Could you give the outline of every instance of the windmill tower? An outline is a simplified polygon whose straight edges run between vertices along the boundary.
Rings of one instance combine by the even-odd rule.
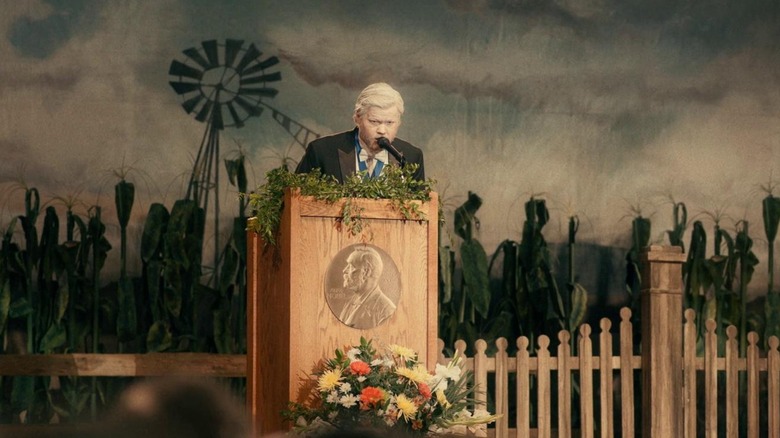
[[[226,128],[241,128],[250,117],[260,117],[266,107],[272,111],[272,117],[303,147],[319,135],[267,104],[266,100],[272,99],[279,91],[272,86],[281,79],[281,73],[273,70],[280,60],[275,56],[263,58],[261,53],[253,43],[246,45],[243,40],[227,39],[223,43],[213,40],[203,41],[200,47],[194,47],[183,50],[184,59],[172,61],[169,68],[170,85],[182,100],[181,106],[198,121],[207,124],[190,176],[185,199],[194,200],[208,215],[210,206],[213,213],[214,233],[214,256],[215,280],[220,250],[219,233],[220,206],[219,201],[220,175],[220,132]]]

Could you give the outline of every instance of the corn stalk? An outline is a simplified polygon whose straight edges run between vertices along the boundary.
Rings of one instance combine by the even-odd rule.
[[[118,315],[116,325],[117,334],[119,341],[119,353],[124,352],[126,343],[135,339],[137,332],[137,317],[136,294],[133,282],[127,275],[127,229],[134,201],[135,188],[133,184],[122,179],[115,185],[115,205],[120,228],[120,275],[118,285]]]
[[[768,278],[767,293],[765,305],[765,326],[764,339],[766,343],[771,336],[776,336],[780,337],[780,291],[774,290],[774,251],[775,241],[780,223],[780,197],[774,197],[771,192],[762,200],[762,213],[764,229],[767,240],[768,248]]]
[[[588,299],[587,295],[587,291],[581,284],[576,281],[575,270],[574,257],[576,242],[576,237],[579,227],[579,220],[578,216],[574,215],[569,217],[568,228],[568,241],[567,245],[568,251],[568,279],[567,284],[568,294],[563,297],[564,305],[564,315],[565,329],[573,334],[575,329],[581,324],[585,317]],[[570,346],[573,352],[576,351],[577,337],[572,335],[570,338]]]

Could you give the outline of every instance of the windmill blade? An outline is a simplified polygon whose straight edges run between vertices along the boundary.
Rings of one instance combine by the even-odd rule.
[[[168,74],[175,76],[181,76],[191,78],[196,80],[200,80],[203,75],[202,71],[176,60],[171,63]]]
[[[278,90],[271,88],[264,87],[260,88],[248,88],[240,87],[238,93],[241,94],[245,94],[255,96],[274,98],[278,94]]]
[[[271,56],[257,65],[264,69],[275,65],[279,63],[279,59],[275,56]]]
[[[258,50],[254,44],[250,44],[240,62],[235,68],[239,74],[243,74],[243,70],[253,61],[259,57],[263,54]]]
[[[281,80],[281,72],[275,72],[268,74],[250,78],[241,78],[240,83],[241,86],[260,83],[271,82],[277,81]]]
[[[190,48],[183,51],[184,54],[205,69],[209,69],[212,68],[212,64],[210,64],[208,60],[206,60],[196,48]]]
[[[218,49],[217,41],[215,40],[202,41],[202,46],[206,55],[211,66],[215,66],[219,64]]]
[[[182,106],[188,114],[193,112],[197,106],[203,98],[202,94],[198,94],[193,97],[182,103]]]
[[[236,96],[236,97],[233,101],[237,103],[241,108],[249,114],[249,116],[253,116],[256,117],[262,114],[263,109],[259,107],[255,104],[254,105],[245,99],[240,96]]]
[[[279,59],[275,56],[272,56],[265,60],[256,64],[241,73],[245,75],[250,75],[256,72],[261,71],[265,69],[275,65],[279,63]]]
[[[235,107],[233,106],[232,102],[227,102],[226,105],[231,116],[233,120],[233,124],[232,125],[238,128],[240,128],[244,126],[243,120],[239,116],[237,112]]]
[[[195,118],[197,120],[201,122],[205,122],[207,119],[213,105],[213,103],[211,100],[207,100],[204,105],[198,113]]]
[[[233,64],[243,44],[244,40],[227,39],[225,45],[225,66],[232,67]]]
[[[175,82],[171,81],[169,83],[175,91],[179,95],[185,94],[189,92],[195,91],[200,89],[200,84],[191,82],[181,82],[179,81]]]

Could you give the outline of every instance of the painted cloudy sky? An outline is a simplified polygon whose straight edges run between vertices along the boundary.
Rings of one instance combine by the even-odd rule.
[[[780,177],[780,3],[773,0],[674,1],[664,0],[396,0],[392,2],[355,1],[169,0],[125,1],[75,0],[23,0],[0,5],[0,97],[0,184],[7,188],[20,179],[41,190],[42,198],[77,195],[87,204],[113,205],[113,170],[132,166],[129,176],[139,187],[137,211],[143,214],[151,201],[172,202],[180,197],[205,127],[183,111],[168,81],[168,66],[186,48],[199,46],[202,40],[236,38],[255,43],[267,56],[278,55],[282,80],[274,84],[280,93],[268,103],[322,135],[352,128],[350,114],[356,93],[370,82],[387,81],[401,91],[408,105],[400,136],[425,150],[427,172],[451,206],[461,203],[470,189],[483,198],[481,239],[490,253],[503,238],[519,239],[521,204],[533,194],[543,194],[553,209],[548,240],[562,240],[557,222],[575,212],[583,219],[579,239],[626,247],[633,206],[654,219],[654,240],[661,241],[672,220],[670,198],[687,203],[690,214],[720,211],[728,228],[738,219],[749,218],[759,239],[761,187]],[[297,161],[304,151],[267,113],[238,129],[227,129],[221,139],[225,156],[234,156],[239,144],[248,153],[255,184],[286,155]],[[2,224],[17,213],[19,194],[4,190]]]

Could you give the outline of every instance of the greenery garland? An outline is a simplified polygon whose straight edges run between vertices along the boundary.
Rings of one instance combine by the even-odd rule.
[[[303,196],[311,196],[318,200],[333,203],[341,199],[346,199],[340,220],[342,224],[351,234],[356,235],[362,232],[364,227],[360,209],[351,202],[354,198],[383,199],[390,200],[394,206],[407,219],[426,219],[417,204],[411,201],[428,201],[435,181],[430,178],[422,181],[412,178],[418,164],[410,164],[402,168],[395,166],[384,167],[381,177],[368,179],[366,172],[359,172],[346,178],[344,184],[340,184],[333,176],[321,174],[318,169],[306,174],[291,173],[286,166],[273,169],[266,174],[266,182],[251,193],[243,195],[248,198],[248,205],[254,220],[248,221],[248,229],[261,235],[266,244],[275,245],[284,205],[284,191],[288,188],[298,189]]]

